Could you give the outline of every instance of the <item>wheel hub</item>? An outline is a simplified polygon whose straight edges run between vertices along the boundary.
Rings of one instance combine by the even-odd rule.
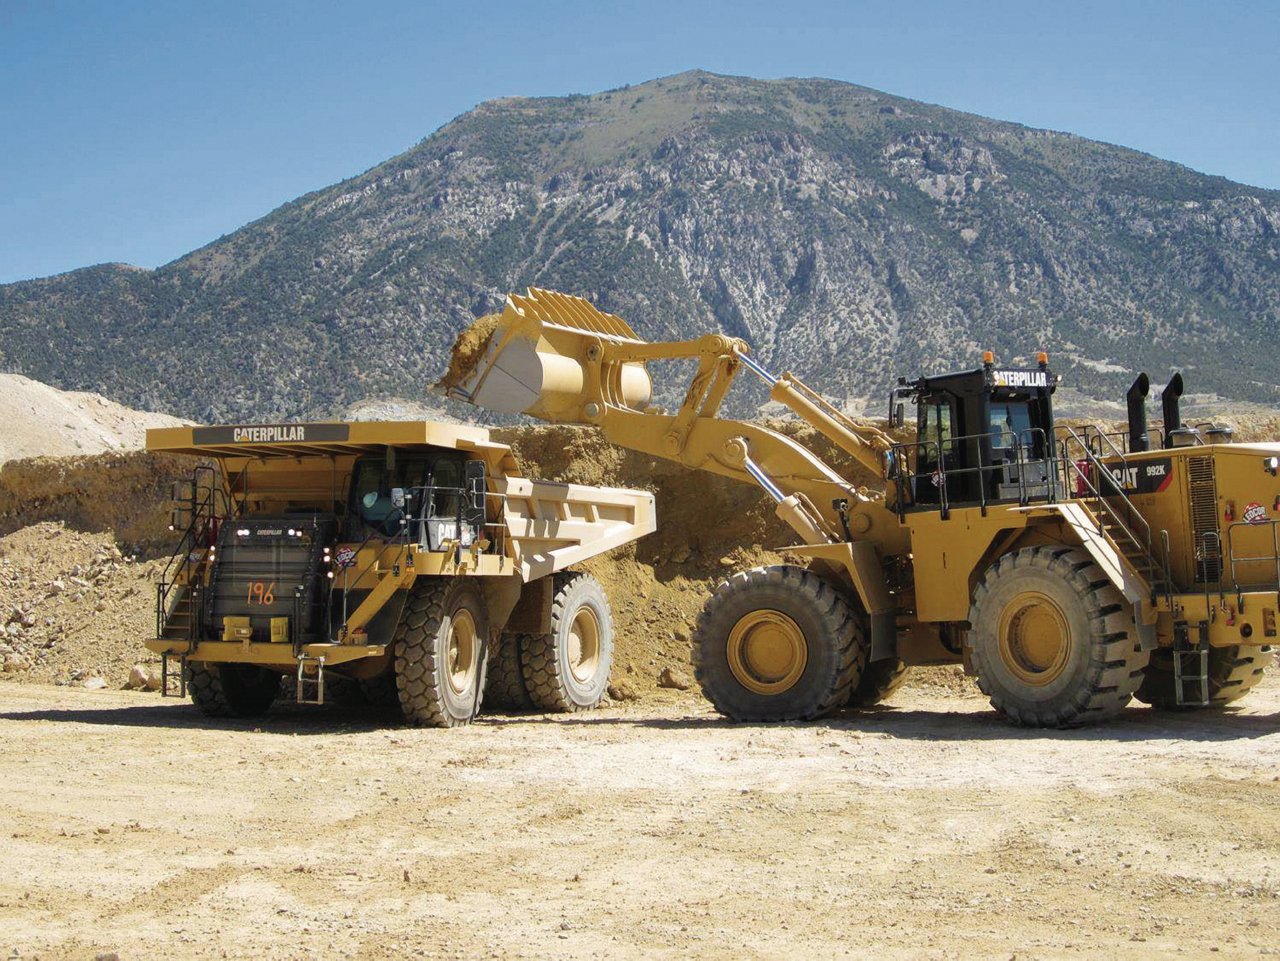
[[[1014,599],[1002,612],[998,630],[1000,653],[1005,666],[1021,681],[1032,686],[1047,686],[1061,675],[1068,661],[1072,645],[1071,633],[1064,613],[1053,599],[1039,592],[1025,592]]]
[[[471,688],[478,663],[478,653],[477,632],[475,622],[470,612],[464,609],[458,609],[451,618],[446,656],[446,669],[448,682],[453,691],[459,695],[467,693]]]
[[[726,652],[730,670],[739,683],[752,692],[761,695],[775,695],[786,691],[798,682],[807,665],[807,645],[803,632],[792,618],[777,611],[757,610],[744,615],[734,626],[729,635]]]
[[[600,625],[594,613],[589,607],[582,607],[576,614],[569,629],[567,650],[570,672],[579,683],[588,683],[597,671],[600,653]]]

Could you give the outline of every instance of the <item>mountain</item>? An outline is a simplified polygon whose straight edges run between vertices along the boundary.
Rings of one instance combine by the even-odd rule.
[[[801,373],[847,409],[879,411],[896,376],[973,365],[985,347],[1012,363],[1047,348],[1064,379],[1064,401],[1115,403],[1138,368],[1160,382],[1175,367],[1186,371],[1190,391],[1236,404],[1280,405],[1280,193],[1237,184],[1124,148],[943,109],[829,79],[763,81],[693,72],[590,96],[492,100],[453,120],[411,149],[351,180],[308,194],[156,271],[108,264],[0,288],[0,367],[63,387],[96,391],[127,404],[208,420],[322,416],[372,396],[418,397],[443,367],[454,336],[475,317],[498,308],[505,292],[532,284],[586,295],[649,338],[686,338],[717,328],[749,340],[767,367]],[[659,377],[664,398],[672,397],[674,379]]]

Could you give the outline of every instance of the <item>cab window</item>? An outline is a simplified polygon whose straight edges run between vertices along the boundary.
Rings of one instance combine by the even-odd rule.
[[[460,460],[451,458],[442,458],[435,461],[428,478],[431,498],[428,507],[428,517],[447,518],[456,517],[459,507],[460,492],[463,485],[463,468]]]
[[[993,435],[992,446],[1000,448],[1010,448],[1031,443],[1030,431],[1032,427],[1029,406],[1026,402],[1010,401],[991,401],[990,408],[989,432]]]

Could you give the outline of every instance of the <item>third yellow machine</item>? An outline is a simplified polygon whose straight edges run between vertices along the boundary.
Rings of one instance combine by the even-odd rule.
[[[805,562],[739,571],[720,585],[701,613],[693,655],[703,692],[720,712],[739,721],[822,717],[846,705],[874,704],[900,685],[910,665],[963,663],[1000,713],[1021,726],[1067,726],[1109,719],[1135,697],[1158,708],[1207,708],[1239,699],[1261,678],[1280,608],[1280,445],[1233,443],[1226,427],[1182,423],[1180,374],[1162,392],[1163,428],[1147,428],[1148,377],[1140,375],[1128,392],[1128,431],[1055,425],[1052,403],[1057,378],[1043,353],[1031,367],[1005,367],[987,353],[978,369],[899,382],[889,398],[890,425],[903,427],[906,402],[916,405],[916,439],[901,444],[879,429],[855,423],[790,374],[774,376],[753,359],[745,342],[715,333],[681,342],[645,343],[624,321],[581,298],[533,288],[508,300],[482,353],[442,384],[450,395],[493,410],[525,413],[548,422],[596,425],[611,443],[760,486],[801,541],[785,550]],[[734,377],[745,369],[767,382],[771,395],[884,480],[884,496],[869,497],[811,450],[766,427],[719,416]],[[648,362],[684,358],[698,366],[679,409],[672,414],[652,404]]]

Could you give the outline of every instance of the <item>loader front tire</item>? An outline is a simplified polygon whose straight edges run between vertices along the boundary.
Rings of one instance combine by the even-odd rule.
[[[1232,646],[1210,649],[1208,659],[1208,705],[1178,705],[1173,667],[1173,652],[1165,647],[1152,652],[1151,659],[1144,672],[1142,682],[1135,695],[1138,700],[1162,711],[1220,707],[1241,699],[1262,679],[1266,666],[1271,660],[1271,648],[1264,646]],[[1190,693],[1196,693],[1199,684],[1191,682],[1187,685]]]
[[[845,705],[864,668],[867,651],[863,623],[845,597],[818,574],[792,565],[774,565],[737,573],[722,584],[707,602],[699,618],[693,647],[695,674],[703,692],[718,712],[734,721],[777,721],[804,720],[827,716]]]
[[[396,685],[402,712],[407,722],[419,726],[451,727],[469,724],[479,712],[484,684],[485,657],[483,653],[488,632],[487,612],[480,589],[467,577],[420,577],[413,584],[394,635]]]
[[[910,667],[904,662],[896,658],[886,658],[880,660],[869,662],[863,670],[860,678],[849,697],[848,706],[852,708],[865,708],[873,706],[886,700],[905,684],[910,674]]]
[[[554,575],[551,621],[551,631],[545,634],[520,634],[520,659],[526,691],[533,705],[540,710],[552,712],[575,712],[596,708],[606,694],[612,658],[614,629],[611,608],[603,588],[593,576],[577,572],[561,572]]]
[[[281,691],[281,674],[250,664],[220,663],[193,661],[187,663],[186,683],[193,702],[206,716],[247,718],[260,716],[266,713]]]
[[[975,592],[970,612],[971,629],[966,640],[978,684],[994,708],[1015,724],[1028,727],[1067,727],[1098,722],[1114,716],[1129,703],[1143,676],[1149,654],[1139,649],[1132,607],[1085,551],[1069,546],[1032,547],[1002,556],[987,572]]]

